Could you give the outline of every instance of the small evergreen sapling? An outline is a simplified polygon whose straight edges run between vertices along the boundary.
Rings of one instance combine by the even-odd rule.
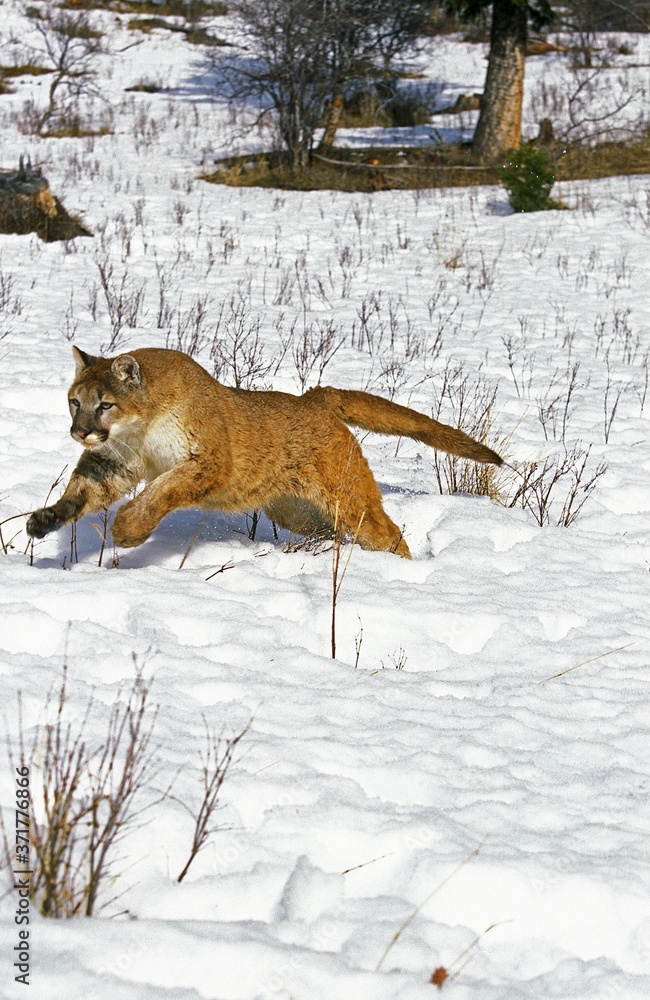
[[[547,151],[533,143],[527,142],[510,154],[506,162],[500,167],[499,174],[500,182],[508,192],[510,204],[516,212],[525,212],[545,210],[560,207],[559,203],[550,198],[550,192],[556,180],[556,170],[549,157]]]

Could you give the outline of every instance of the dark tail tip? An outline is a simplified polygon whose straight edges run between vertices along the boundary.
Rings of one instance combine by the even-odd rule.
[[[486,464],[493,464],[498,467],[502,466],[504,462],[503,458],[494,451],[488,447],[483,445],[479,445],[476,453],[471,456],[477,461]]]

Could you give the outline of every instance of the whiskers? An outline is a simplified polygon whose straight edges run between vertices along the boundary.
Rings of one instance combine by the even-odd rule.
[[[123,438],[118,438],[117,443],[112,440],[109,436],[104,443],[108,448],[116,459],[123,463],[129,457],[135,458],[137,466],[141,464],[141,458],[140,453]],[[130,456],[126,454],[130,452]]]
[[[144,467],[142,457],[132,445],[120,438],[116,443],[109,438],[101,445],[106,454],[112,458],[121,471],[121,475],[124,480],[132,485],[134,480],[142,479],[144,475]]]

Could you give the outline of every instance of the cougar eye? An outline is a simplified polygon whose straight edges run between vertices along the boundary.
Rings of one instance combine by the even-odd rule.
[[[99,405],[98,409],[103,410],[107,410],[113,407],[114,405],[113,403],[106,401],[102,401]]]
[[[79,408],[80,404],[79,400],[75,398],[71,398],[69,401],[70,405],[74,407],[75,408]]]

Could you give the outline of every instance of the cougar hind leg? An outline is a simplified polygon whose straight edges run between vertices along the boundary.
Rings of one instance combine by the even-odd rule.
[[[364,548],[374,550],[389,551],[407,559],[411,558],[410,550],[403,538],[402,532],[398,527],[388,516],[381,506],[378,511],[365,511],[357,537],[357,541]]]
[[[366,549],[391,551],[405,558],[410,558],[410,553],[399,529],[381,507],[368,510],[363,510],[363,518],[359,507],[354,514],[348,509],[341,512],[340,525],[343,532],[351,537],[355,537],[361,546]],[[285,496],[268,503],[264,509],[267,517],[281,527],[292,533],[322,539],[330,539],[334,537],[335,531],[334,520],[313,504],[299,497]]]
[[[383,507],[381,492],[357,441],[351,433],[345,429],[336,461],[329,464],[322,472],[319,485],[320,493],[317,503],[322,506],[332,523],[336,522],[341,531],[357,540],[362,547],[367,549],[393,552],[404,558],[410,558],[410,552],[400,530],[386,513]]]
[[[264,511],[268,518],[279,526],[293,533],[318,538],[332,538],[334,534],[334,523],[323,511],[307,500],[297,496],[286,495],[274,499],[265,505]]]
[[[357,540],[362,547],[367,549],[393,552],[405,558],[410,558],[410,553],[400,531],[383,509],[381,493],[357,440],[342,422],[334,419],[327,428],[328,449],[321,452],[303,479],[303,495],[282,495],[265,502],[264,509],[268,517],[282,527],[293,532],[320,538],[332,538],[337,531]]]

